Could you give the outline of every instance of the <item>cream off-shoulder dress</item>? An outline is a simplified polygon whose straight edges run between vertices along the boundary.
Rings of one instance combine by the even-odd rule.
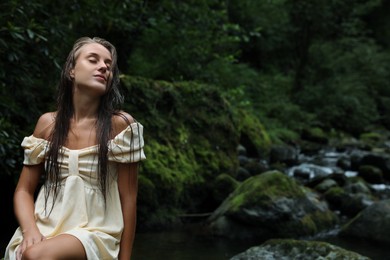
[[[135,162],[145,159],[143,133],[143,127],[140,123],[136,122],[131,124],[114,138],[109,141],[108,168],[111,177],[108,183],[108,191],[105,204],[99,185],[97,177],[97,145],[76,150],[64,148],[60,170],[61,176],[61,188],[52,210],[49,215],[52,204],[51,196],[47,201],[47,206],[45,211],[45,194],[43,186],[38,195],[35,205],[35,216],[37,225],[41,233],[48,239],[61,234],[69,234],[78,238],[83,244],[88,259],[116,259],[119,252],[119,245],[122,231],[124,226],[117,182],[117,163]],[[24,165],[35,165],[43,162],[48,149],[49,141],[31,136],[23,138],[22,146],[24,150]],[[5,259],[15,259],[15,253],[22,240],[22,233],[19,226],[7,247]]]

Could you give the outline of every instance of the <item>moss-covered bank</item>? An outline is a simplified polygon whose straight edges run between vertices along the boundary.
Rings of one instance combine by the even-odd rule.
[[[171,83],[162,81],[155,81],[137,77],[123,76],[122,81],[126,91],[126,104],[125,109],[144,125],[145,149],[147,159],[142,165],[140,182],[139,203],[139,225],[146,227],[165,225],[175,220],[175,216],[180,213],[194,213],[212,211],[218,204],[219,199],[213,198],[213,184],[216,177],[223,173],[234,176],[238,165],[236,147],[242,140],[258,152],[268,147],[269,140],[263,126],[256,117],[247,112],[236,109],[223,97],[218,89],[212,86],[190,82]]]

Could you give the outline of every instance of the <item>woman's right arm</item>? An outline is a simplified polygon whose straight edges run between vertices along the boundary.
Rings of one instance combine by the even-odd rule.
[[[22,254],[26,248],[43,240],[44,238],[37,226],[35,220],[35,210],[34,195],[42,174],[44,173],[44,162],[37,165],[24,165],[14,194],[14,208],[15,214],[23,234],[23,240],[17,252],[17,258],[20,259]],[[47,113],[42,115],[38,121],[34,132],[34,136],[40,138],[47,138],[48,134],[51,130],[53,121],[53,113]]]
[[[25,249],[34,244],[38,243],[44,239],[37,226],[35,221],[34,210],[34,193],[39,182],[40,177],[44,169],[43,163],[38,165],[26,166],[23,167],[14,195],[14,206],[15,214],[23,234],[23,240],[17,253],[19,258]]]

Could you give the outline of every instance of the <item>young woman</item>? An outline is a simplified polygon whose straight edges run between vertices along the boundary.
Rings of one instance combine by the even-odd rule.
[[[60,78],[57,111],[43,114],[40,118],[32,135],[24,139],[22,143],[24,150],[24,164],[14,196],[15,213],[20,225],[7,247],[5,259],[130,259],[135,232],[138,162],[145,159],[143,148],[143,127],[128,114],[118,109],[123,100],[118,88],[119,81],[116,50],[112,44],[100,38],[85,38],[78,39],[68,57]],[[45,181],[34,204],[34,194],[42,175]]]

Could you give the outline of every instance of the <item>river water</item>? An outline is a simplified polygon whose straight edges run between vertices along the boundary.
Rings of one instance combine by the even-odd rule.
[[[180,230],[159,232],[137,233],[134,247],[133,260],[150,260],[159,259],[182,260],[222,260],[229,259],[233,256],[248,249],[249,247],[262,244],[260,241],[237,241],[210,236],[196,234],[192,231]],[[334,235],[330,234],[311,239],[319,241],[324,241],[351,251],[357,252],[374,260],[383,260],[390,259],[390,248],[373,244],[366,241],[342,239]]]
[[[135,239],[133,255],[133,260],[150,260],[159,259],[182,260],[196,260],[200,259],[205,260],[219,260],[228,259],[237,254],[247,249],[248,245],[248,242],[239,242],[217,237],[193,234],[192,232],[184,230],[177,230],[173,231],[155,232],[141,233],[137,233]]]

